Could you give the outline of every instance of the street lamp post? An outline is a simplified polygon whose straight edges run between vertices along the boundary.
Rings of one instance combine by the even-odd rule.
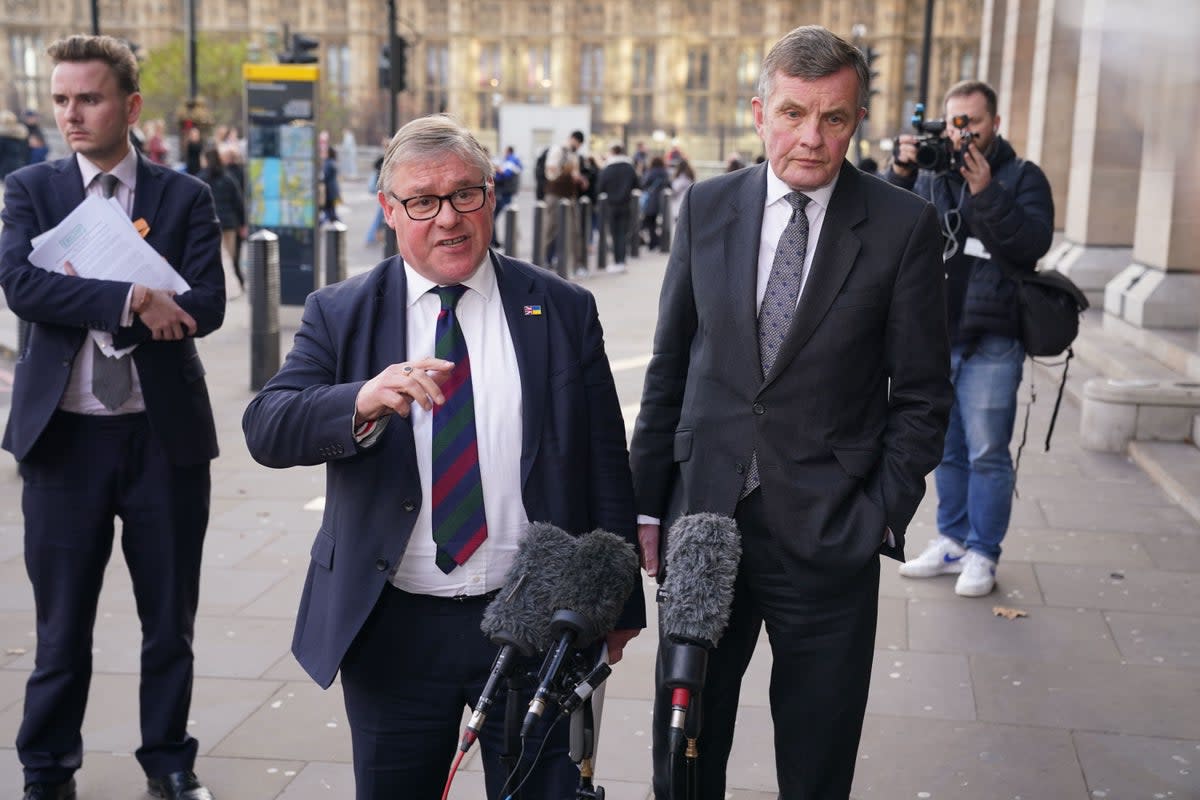
[[[197,65],[196,30],[195,5],[197,0],[187,0],[187,23],[189,78],[189,99],[195,102],[198,92]]]
[[[930,66],[934,0],[926,0],[922,49],[920,79],[918,97],[918,101],[928,107],[928,90]]]
[[[99,0],[91,0],[90,6],[91,10],[92,31],[93,35],[100,35],[99,8]]]

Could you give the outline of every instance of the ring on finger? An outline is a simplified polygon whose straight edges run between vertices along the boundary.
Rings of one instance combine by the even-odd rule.
[[[413,368],[411,365],[407,365],[402,368],[402,372],[406,375],[413,373]]]

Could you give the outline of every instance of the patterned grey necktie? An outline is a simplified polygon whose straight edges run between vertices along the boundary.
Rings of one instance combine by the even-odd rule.
[[[764,378],[769,374],[788,331],[796,308],[802,278],[808,238],[808,220],[804,209],[811,198],[794,191],[784,196],[792,208],[792,215],[778,242],[775,255],[758,318],[758,337],[761,367]],[[744,498],[761,484],[756,450],[752,457],[740,498]]]
[[[93,339],[92,393],[109,411],[114,411],[128,399],[132,391],[132,379],[128,357],[118,359],[107,357]],[[95,177],[101,186],[104,197],[111,198],[115,193],[119,180],[115,175],[103,173]]]

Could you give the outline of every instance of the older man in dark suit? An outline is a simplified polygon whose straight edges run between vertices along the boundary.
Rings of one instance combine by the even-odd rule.
[[[74,797],[74,774],[82,760],[81,726],[90,684],[92,630],[103,574],[112,549],[115,516],[122,520],[122,547],[132,578],[143,635],[140,701],[142,745],[135,754],[148,777],[151,795],[178,800],[211,799],[192,771],[198,744],[186,731],[193,676],[192,640],[198,600],[201,553],[209,512],[211,459],[217,455],[216,433],[202,366],[193,340],[220,327],[225,307],[219,228],[211,195],[204,183],[150,163],[131,147],[129,133],[141,110],[137,62],[127,46],[111,37],[74,36],[54,43],[47,50],[56,65],[50,79],[56,122],[74,156],[18,170],[6,179],[0,254],[0,281],[13,312],[33,326],[16,368],[12,406],[2,445],[16,457],[24,483],[25,555],[37,607],[37,659],[28,683],[17,749],[26,774],[25,800],[61,800]],[[146,240],[191,286],[183,295],[122,280],[89,279],[42,270],[29,262],[32,238],[56,226],[88,195],[112,196],[128,215],[147,224]],[[102,344],[136,348],[125,358],[109,358]]]
[[[399,253],[368,272],[310,295],[293,349],[280,370],[249,405],[242,422],[252,456],[269,467],[326,464],[327,500],[298,614],[292,652],[316,682],[327,688],[340,671],[352,742],[358,800],[437,799],[447,778],[464,706],[479,697],[497,650],[480,631],[482,612],[501,586],[529,522],[548,522],[576,535],[602,528],[635,541],[633,495],[623,423],[594,300],[588,292],[538,267],[489,252],[495,201],[491,163],[474,136],[448,117],[434,116],[409,122],[390,141],[380,173],[377,193],[389,226],[395,230]],[[567,757],[565,731],[560,725],[522,791],[537,798],[574,796],[580,773]],[[507,776],[501,763],[503,714],[492,714],[480,735],[489,798],[500,798]],[[636,590],[608,640],[611,660],[645,623],[642,595]],[[540,746],[535,735],[527,744],[530,754]]]
[[[695,184],[683,204],[661,295],[659,321],[631,451],[644,561],[653,575],[664,551],[659,525],[682,513],[712,511],[736,518],[743,546],[729,626],[711,657],[702,702],[698,785],[703,798],[723,798],[741,678],[765,621],[773,652],[771,696],[780,797],[844,800],[849,794],[868,690],[877,613],[880,553],[899,557],[906,527],[924,492],[924,477],[938,462],[951,399],[938,226],[931,206],[858,171],[844,157],[863,114],[870,76],[860,51],[821,27],[803,27],[782,38],[765,59],[753,108],[768,163]],[[656,795],[671,794],[664,733],[669,705],[661,691],[655,721]]]

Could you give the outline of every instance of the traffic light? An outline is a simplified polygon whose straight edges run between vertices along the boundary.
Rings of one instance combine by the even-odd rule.
[[[871,87],[868,94],[867,103],[869,113],[870,98],[880,93],[879,89],[875,88],[876,80],[879,76],[879,72],[875,67],[875,63],[879,56],[879,51],[875,48],[871,46],[867,46],[863,52],[867,65],[870,82]]]
[[[314,52],[319,46],[319,42],[316,38],[297,33],[292,35],[291,47],[288,51],[278,54],[279,63],[306,64],[319,62],[319,56]]]
[[[389,90],[394,94],[405,91],[407,87],[406,80],[407,52],[408,44],[406,40],[398,36],[393,39],[392,45],[384,44],[380,49],[380,56],[378,62],[378,87],[385,90]]]

